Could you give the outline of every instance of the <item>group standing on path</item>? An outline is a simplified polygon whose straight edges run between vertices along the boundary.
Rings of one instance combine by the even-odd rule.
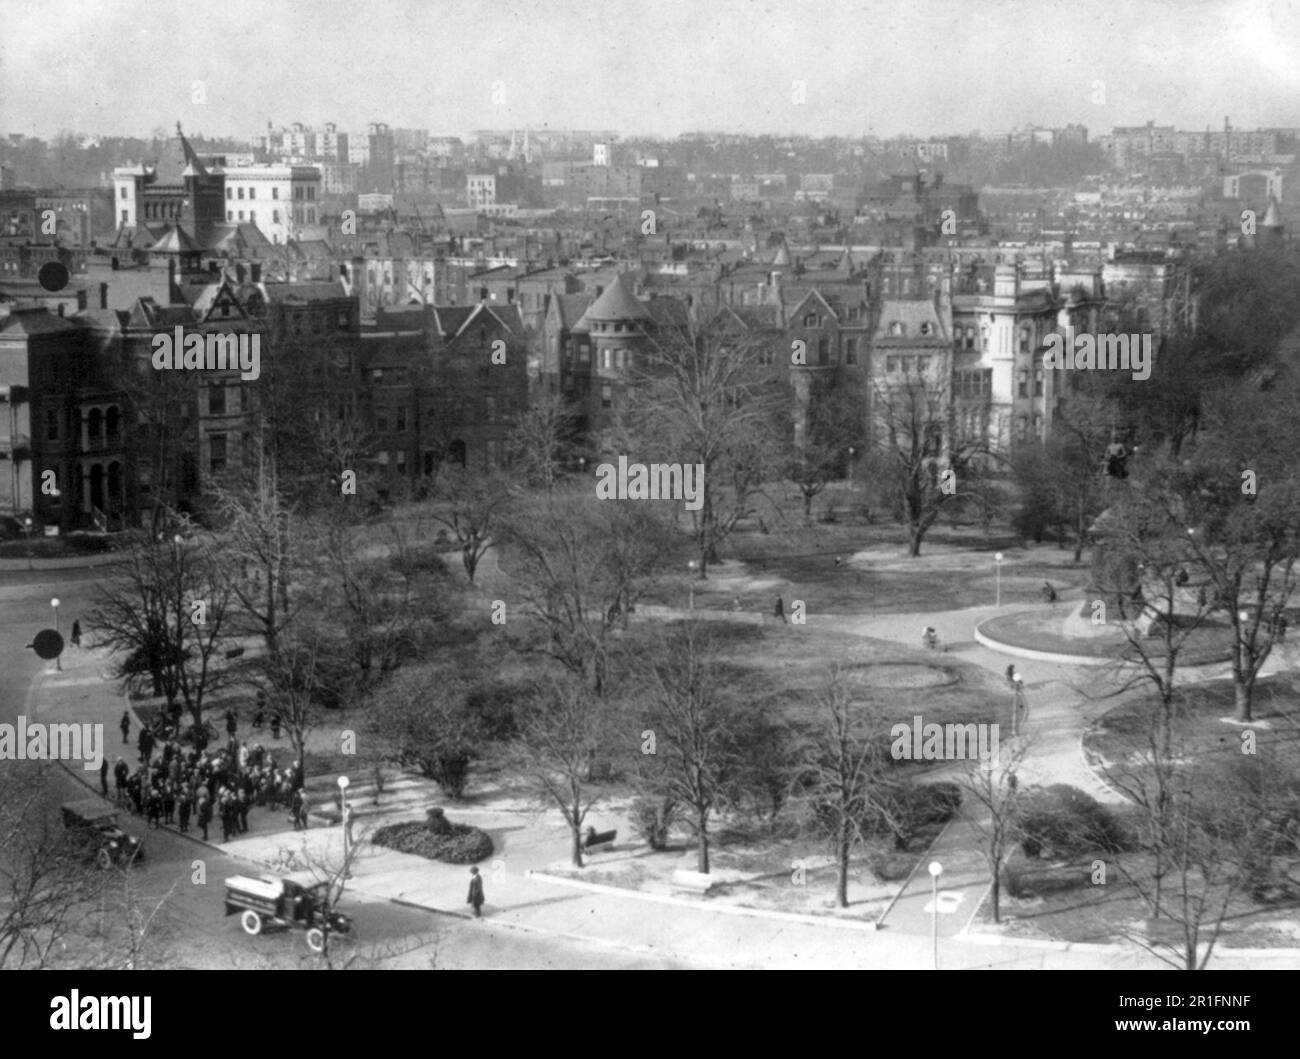
[[[295,760],[287,767],[278,766],[274,753],[259,744],[251,745],[236,738],[238,723],[233,710],[226,711],[227,745],[213,751],[182,741],[170,725],[142,726],[137,739],[138,764],[133,768],[119,755],[113,769],[116,802],[145,819],[150,827],[174,826],[188,834],[191,818],[196,821],[204,841],[209,840],[209,830],[214,818],[220,822],[223,842],[248,832],[248,812],[253,805],[291,808],[295,830],[307,827],[307,801],[303,794],[304,776],[301,762]],[[128,709],[120,721],[124,744],[128,744],[132,718]],[[107,759],[101,769],[101,792],[108,796]]]

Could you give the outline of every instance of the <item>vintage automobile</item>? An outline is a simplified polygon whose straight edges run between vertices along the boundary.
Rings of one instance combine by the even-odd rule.
[[[327,933],[346,935],[352,932],[352,919],[344,913],[327,911],[330,882],[319,880],[308,872],[293,875],[252,877],[236,876],[226,879],[225,912],[227,916],[239,913],[242,930],[251,935],[258,935],[267,927],[305,930],[307,946],[314,952],[324,952]]]
[[[104,802],[94,799],[79,800],[62,805],[62,818],[70,838],[84,859],[92,861],[100,868],[106,870],[117,864],[129,865],[144,856],[143,842],[138,838],[127,833],[117,824],[117,812]]]

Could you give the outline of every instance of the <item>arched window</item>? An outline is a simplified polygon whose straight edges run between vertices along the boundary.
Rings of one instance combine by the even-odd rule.
[[[889,335],[895,337],[902,337],[905,333],[905,329],[903,324],[898,321],[892,321],[889,326]]]

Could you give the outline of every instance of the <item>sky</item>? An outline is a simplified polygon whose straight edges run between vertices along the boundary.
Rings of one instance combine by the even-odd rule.
[[[362,132],[373,121],[461,136],[477,128],[614,129],[624,136],[704,131],[825,135],[936,135],[1082,123],[1095,135],[1114,126],[1154,121],[1187,129],[1221,128],[1226,116],[1235,127],[1300,126],[1300,0],[545,0],[0,0],[0,132],[50,137],[63,130],[140,137],[180,121],[188,133],[246,138],[267,124],[337,122],[341,130]]]

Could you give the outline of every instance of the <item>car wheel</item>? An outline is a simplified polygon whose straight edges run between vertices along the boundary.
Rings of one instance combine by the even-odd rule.
[[[325,939],[324,932],[319,928],[314,927],[307,930],[306,935],[306,942],[309,948],[315,953],[322,953],[325,948]]]
[[[243,929],[248,935],[257,935],[261,933],[263,929],[263,921],[261,916],[255,911],[248,909],[242,913],[240,922]]]
[[[101,848],[96,852],[95,861],[98,867],[102,870],[107,870],[111,868],[113,864],[113,858],[111,852],[105,848]]]

